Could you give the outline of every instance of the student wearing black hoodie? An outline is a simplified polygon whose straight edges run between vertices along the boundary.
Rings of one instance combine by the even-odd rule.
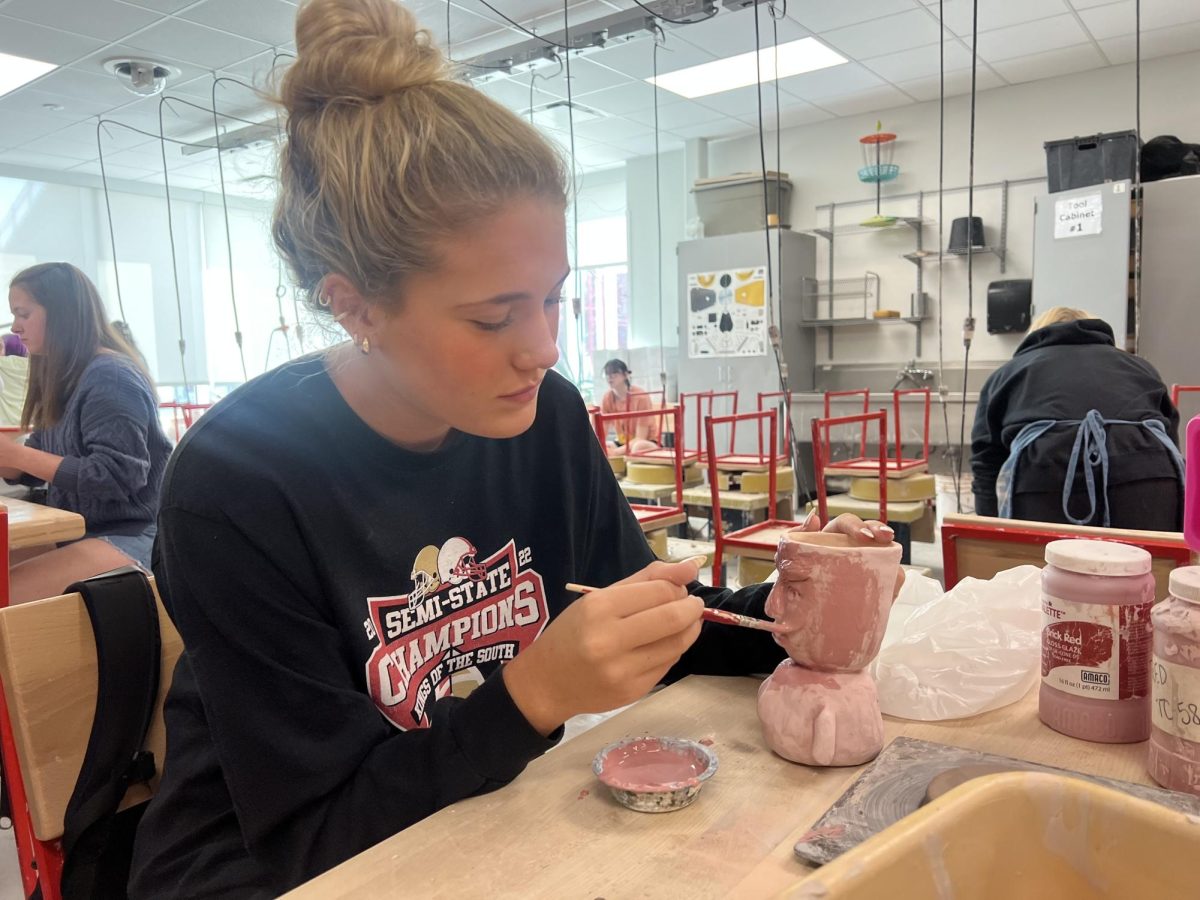
[[[1162,381],[1150,362],[1116,348],[1111,326],[1081,310],[1056,307],[1039,316],[1011,360],[990,376],[981,390],[972,437],[973,490],[978,514],[1059,523],[1155,530],[1179,530],[1182,513],[1182,462],[1177,449],[1179,416]]]

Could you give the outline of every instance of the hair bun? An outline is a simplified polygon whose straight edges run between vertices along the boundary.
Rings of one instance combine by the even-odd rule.
[[[412,13],[394,0],[309,0],[300,7],[296,20],[297,58],[284,75],[281,86],[281,100],[291,114],[311,110],[340,99],[371,101],[405,89],[445,80],[449,70],[442,52],[433,44],[429,31],[419,28]]]

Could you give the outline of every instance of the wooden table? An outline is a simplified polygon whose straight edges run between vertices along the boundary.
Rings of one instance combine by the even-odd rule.
[[[18,549],[72,540],[83,537],[85,532],[85,519],[79,514],[14,498],[4,498],[0,500],[8,511],[9,550]]]
[[[772,897],[812,871],[791,852],[795,843],[858,775],[860,768],[809,768],[784,761],[766,749],[757,720],[755,697],[759,682],[750,678],[710,678],[693,676],[657,693],[533,762],[517,780],[499,791],[452,805],[288,894],[296,898],[427,896],[622,898]],[[905,735],[1147,784],[1144,744],[1110,745],[1083,742],[1056,733],[1036,720],[1036,689],[1015,705],[970,719],[934,724],[885,719],[886,740]],[[642,814],[620,807],[591,773],[591,759],[600,748],[621,737],[648,733],[711,740],[721,765],[690,808],[666,814]]]

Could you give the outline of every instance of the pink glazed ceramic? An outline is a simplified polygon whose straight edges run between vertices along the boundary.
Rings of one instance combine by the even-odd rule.
[[[757,707],[765,741],[772,750],[783,758],[805,765],[828,766],[847,766],[863,764],[877,756],[884,744],[884,731],[874,682],[867,672],[839,673],[812,671],[789,659],[781,662],[773,674],[759,687]]]
[[[847,535],[791,530],[781,539],[775,559],[779,577],[764,607],[768,615],[788,627],[788,631],[774,637],[793,660],[808,668],[836,672],[856,672],[866,667],[879,651],[894,596],[902,550],[897,542],[886,546],[858,546]]]

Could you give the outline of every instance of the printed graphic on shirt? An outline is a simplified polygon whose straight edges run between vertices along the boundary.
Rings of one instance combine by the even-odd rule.
[[[367,598],[369,617],[364,624],[368,637],[377,643],[365,666],[368,688],[376,706],[400,730],[429,727],[428,704],[451,693],[452,677],[479,682],[484,677],[478,666],[492,667],[515,656],[542,632],[550,616],[542,577],[532,568],[530,548],[517,549],[513,540],[481,562],[476,547],[463,537],[452,537],[439,548],[430,544],[418,553],[411,572],[413,587],[406,595]]]

